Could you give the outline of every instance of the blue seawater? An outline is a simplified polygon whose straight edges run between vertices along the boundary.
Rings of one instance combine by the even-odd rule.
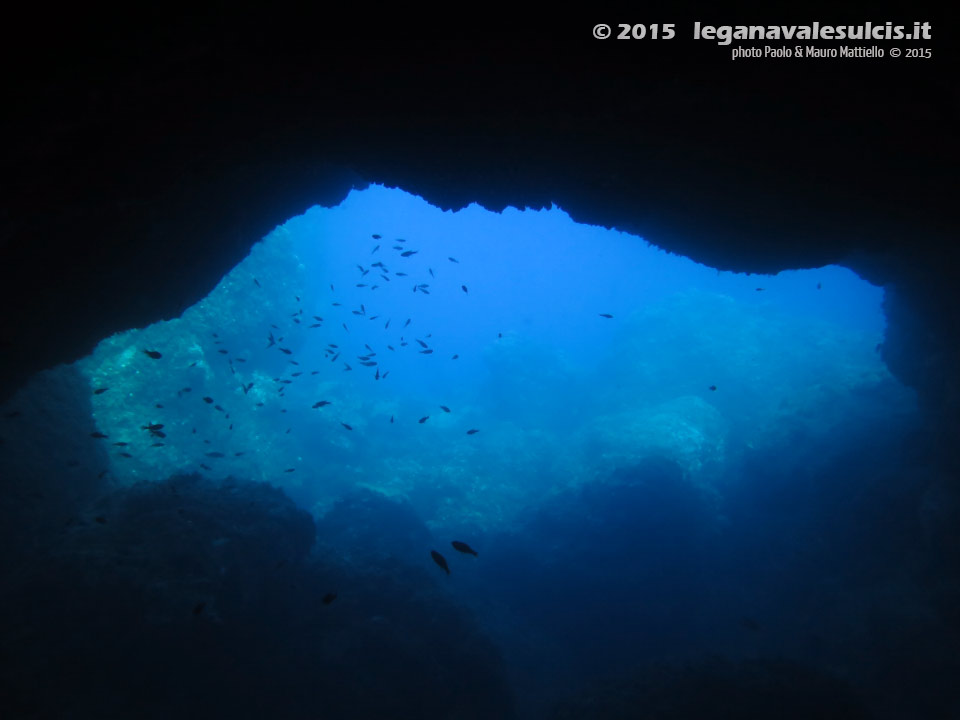
[[[140,627],[160,660],[143,670],[187,689],[152,701],[172,711],[201,707],[214,716],[276,711],[293,718],[324,711],[331,717],[625,717],[639,706],[696,718],[710,705],[755,702],[736,717],[783,717],[783,699],[799,691],[810,717],[857,717],[857,692],[881,676],[864,602],[892,628],[900,612],[884,605],[883,592],[914,595],[883,575],[901,528],[885,525],[906,438],[916,421],[915,397],[888,372],[878,352],[884,336],[883,292],[839,265],[763,276],[718,272],[618,231],[575,224],[562,209],[487,211],[477,206],[443,212],[408,193],[377,186],[354,192],[337,208],[313,208],[265,237],[204,299],[177,318],[106,338],[71,370],[86,383],[97,456],[105,491],[62,542],[61,571],[85,588],[81,605],[96,615],[105,595],[123,627]],[[244,649],[256,660],[237,676],[226,656]],[[80,558],[95,557],[100,579],[83,586]],[[107,585],[134,596],[135,617],[127,617]],[[142,690],[116,700],[122,710],[138,709]],[[186,661],[162,664],[197,652],[206,665]],[[451,541],[467,542],[477,555],[456,551]],[[238,677],[252,689],[230,696]]]

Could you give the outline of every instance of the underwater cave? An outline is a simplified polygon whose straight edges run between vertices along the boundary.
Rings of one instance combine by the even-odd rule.
[[[621,232],[577,224],[560,208],[442,211],[403,191],[372,185],[331,208],[314,207],[273,230],[202,299],[178,317],[104,338],[89,356],[38,375],[4,407],[4,477],[17,483],[6,509],[30,522],[16,532],[55,547],[42,572],[21,570],[15,603],[69,580],[77,615],[97,627],[105,603],[155,644],[157,632],[171,633],[170,659],[205,641],[205,662],[220,669],[225,638],[258,657],[267,650],[327,673],[358,649],[388,641],[391,659],[423,641],[422,612],[446,612],[487,654],[481,661],[443,636],[421,662],[469,666],[469,693],[416,706],[428,714],[481,694],[486,718],[506,712],[514,693],[523,715],[545,712],[545,696],[562,718],[579,706],[572,693],[631,671],[644,678],[681,662],[730,682],[769,682],[774,705],[802,672],[804,688],[849,711],[859,700],[820,666],[843,667],[864,683],[878,662],[863,655],[876,629],[861,624],[865,596],[886,622],[933,634],[917,585],[890,586],[887,564],[937,525],[931,517],[892,527],[888,518],[905,496],[924,488],[901,477],[921,426],[915,392],[891,375],[879,354],[886,330],[882,290],[838,265],[766,275],[716,271]],[[360,706],[368,662],[353,659],[335,689],[282,696],[295,717],[319,702],[346,709]],[[280,670],[259,668],[250,692],[233,697],[231,713],[259,707]],[[65,621],[15,604],[15,616],[32,618],[20,635],[66,632]],[[165,708],[195,707],[219,696],[191,684]],[[392,669],[381,685],[423,681],[420,666]],[[279,635],[267,648],[245,629],[251,622]],[[115,710],[132,712],[141,695],[120,695]],[[629,702],[660,703],[658,685]],[[290,634],[313,633],[314,647],[300,648]],[[391,589],[427,595],[399,605]],[[102,651],[108,665],[124,652],[122,644]],[[125,676],[149,671],[136,664],[114,671]],[[698,666],[704,657],[723,657],[728,665]],[[42,653],[33,673],[51,672]],[[389,710],[369,700],[371,716]]]
[[[673,55],[672,75],[652,73],[635,48],[522,54],[506,42],[486,62],[454,44],[439,54],[390,36],[343,60],[305,28],[274,32],[265,17],[248,26],[150,38],[86,33],[61,39],[64,62],[38,68],[44,83],[15,82],[5,135],[25,139],[9,157],[17,183],[0,215],[4,313],[0,344],[0,542],[6,553],[0,593],[0,706],[3,717],[596,719],[607,718],[956,718],[960,633],[957,340],[952,174],[951,103],[939,78],[825,65],[776,70],[739,65],[736,73]]]

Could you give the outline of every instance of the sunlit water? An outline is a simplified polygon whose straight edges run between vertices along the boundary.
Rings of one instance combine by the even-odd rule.
[[[800,429],[815,436],[833,432],[847,420],[857,393],[896,386],[875,350],[883,335],[882,292],[840,266],[762,276],[720,272],[662,251],[628,234],[575,224],[562,210],[489,212],[477,206],[446,213],[407,193],[376,187],[351,194],[338,208],[314,208],[273,231],[202,301],[175,320],[109,337],[83,365],[93,388],[111,388],[93,398],[97,427],[117,442],[110,472],[122,482],[194,471],[217,477],[232,475],[280,484],[304,507],[320,512],[344,492],[359,485],[409,500],[431,526],[479,530],[508,525],[518,512],[559,489],[581,485],[652,455],[677,461],[690,482],[715,489],[731,479],[728,464],[746,451],[785,442]],[[143,427],[162,423],[162,437]],[[142,351],[158,350],[163,358],[153,360]]]

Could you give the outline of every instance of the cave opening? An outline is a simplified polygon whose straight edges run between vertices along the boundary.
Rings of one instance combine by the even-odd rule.
[[[196,654],[196,629],[269,628],[242,643],[250,692],[292,708],[315,710],[317,668],[345,680],[326,689],[323,703],[354,712],[373,673],[383,687],[414,687],[432,667],[453,668],[436,707],[484,698],[489,716],[534,715],[599,683],[624,682],[630,691],[603,690],[608,701],[672,702],[703,675],[732,687],[759,682],[825,696],[823,703],[853,703],[850,686],[885,697],[880,679],[912,662],[912,654],[870,655],[877,636],[892,643],[905,632],[932,647],[930,667],[943,663],[950,644],[929,609],[928,580],[900,574],[939,527],[938,505],[913,460],[920,426],[914,393],[891,375],[877,351],[884,338],[883,291],[839,265],[758,276],[719,272],[619,231],[577,224],[560,208],[442,211],[410,193],[377,186],[353,192],[337,207],[315,207],[274,229],[202,299],[179,317],[106,337],[88,357],[36,376],[13,400],[18,409],[3,417],[6,534],[23,549],[11,588],[41,567],[51,587],[69,587],[70,613],[32,601],[34,589],[7,594],[5,617],[32,617],[22,628],[43,628],[38,649],[75,636],[77,617],[94,633],[109,614],[122,614],[138,636],[161,633],[155,653],[196,696],[222,702],[223,689],[194,686],[198,675],[236,688],[233,659]],[[113,675],[108,687],[135,686],[145,674],[125,662],[131,651],[120,641],[93,654]],[[47,677],[56,658],[39,653],[22,666],[29,677]],[[276,654],[297,659],[297,671],[262,664]],[[383,667],[366,662],[368,652],[389,658]],[[923,511],[904,520],[900,508],[913,504]],[[93,693],[102,681],[77,674]]]
[[[560,209],[487,211],[476,205],[445,213],[412,194],[377,186],[351,193],[337,208],[315,207],[272,232],[199,303],[176,319],[107,338],[82,365],[93,390],[93,414],[98,429],[116,441],[110,471],[121,483],[197,471],[215,478],[230,475],[279,484],[306,508],[320,514],[346,492],[361,487],[408,501],[431,527],[479,531],[508,528],[519,514],[559,490],[580,486],[656,456],[678,464],[685,481],[721,496],[724,487],[750,481],[744,465],[757,457],[790,454],[797,459],[828,442],[841,444],[863,432],[866,417],[900,421],[913,414],[913,395],[892,377],[877,354],[884,330],[882,291],[837,265],[765,276],[720,272],[668,253],[626,233],[576,224]]]

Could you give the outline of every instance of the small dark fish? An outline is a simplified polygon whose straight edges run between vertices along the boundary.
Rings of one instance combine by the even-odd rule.
[[[151,432],[162,429],[165,425],[157,423],[159,424],[150,424],[142,426],[141,425],[141,429],[151,431]]]
[[[237,361],[235,362],[245,363],[246,361],[246,359],[242,358],[233,358]]]
[[[433,268],[428,268],[428,270],[432,278],[435,278],[435,275],[433,270],[431,269]]]
[[[407,275],[407,273],[403,272],[396,272],[395,275],[402,277],[406,277]]]
[[[393,424],[394,422],[394,417],[392,414],[390,418],[390,423]]]
[[[323,318],[319,316],[312,316],[314,320],[315,320],[319,322],[323,322]]]
[[[213,452],[205,453],[206,458],[207,457],[214,458],[223,458],[225,455],[221,452],[215,451]]]
[[[371,254],[375,253],[379,250],[380,246],[379,244],[375,246],[371,252]]]
[[[498,332],[498,339],[502,339],[502,336],[503,338],[502,332]]]
[[[204,602],[199,602],[194,606],[193,611],[193,615],[198,616],[202,613],[205,607],[206,603]]]
[[[466,543],[459,541],[452,541],[451,544],[456,550],[462,553],[469,554],[474,556],[478,556],[478,553],[474,550]]]
[[[212,468],[203,463],[200,463],[200,467],[208,471],[210,471],[213,469]]]
[[[405,243],[406,241],[406,239],[402,238],[397,238],[395,241],[399,243]]]
[[[403,328],[406,328],[411,323],[411,319],[408,318],[405,323],[404,322]]]
[[[460,262],[456,259],[452,257],[448,257],[448,260],[454,263],[460,264],[458,263]]]
[[[758,287],[755,289],[757,292],[761,292],[765,290],[765,288],[759,287]]]
[[[144,354],[153,359],[160,359],[162,356],[160,352],[153,350],[143,350]]]
[[[165,438],[166,434],[164,432],[157,430],[151,430],[150,432],[154,437]]]
[[[373,239],[378,240],[382,238],[382,236],[378,234],[373,234],[372,237]]]
[[[253,381],[248,384],[242,386],[243,391],[245,395],[248,394],[249,391],[254,385]]]
[[[398,250],[402,250],[404,248],[401,246],[392,246],[392,249]]]
[[[331,362],[335,362],[339,356],[341,354],[338,352],[331,357]]]
[[[352,367],[349,364],[345,363],[344,362],[345,369],[344,367],[344,371],[352,371]]]
[[[360,284],[356,284],[356,287],[360,288],[367,287],[368,285],[364,283],[358,283]]]
[[[108,438],[108,435],[98,431],[94,431],[89,435],[93,438],[100,439],[104,439]]]
[[[477,429],[470,429],[465,433],[469,435],[470,435],[478,433],[480,431]]]
[[[385,379],[388,375],[390,371],[385,371],[380,377],[380,379]]]
[[[297,377],[303,374],[302,372],[294,372],[296,373],[291,373],[291,377]]]
[[[458,354],[454,354],[451,359],[454,360],[458,359],[459,357],[459,355]]]
[[[439,406],[444,412],[449,413],[451,412],[449,408],[446,406],[441,405]]]
[[[292,352],[290,349],[285,349],[287,348],[280,347],[279,350],[285,354],[289,355],[293,353]]]
[[[318,323],[314,323],[309,326],[310,329],[314,329],[317,328],[322,327],[322,324]]]
[[[220,349],[219,348],[218,353],[223,354],[228,354],[229,351],[225,349]]]
[[[221,412],[225,412],[223,408],[219,405],[215,405],[214,408],[219,411]],[[288,382],[290,381],[285,381]]]
[[[818,290],[820,290],[822,286],[820,282],[818,282],[816,288]]]
[[[401,253],[401,257],[409,257],[418,252],[419,251],[409,251],[409,250]]]
[[[341,422],[340,424],[345,428],[348,430],[352,431],[353,430],[352,426],[346,423]]]
[[[425,349],[427,350],[423,350],[419,351],[421,355],[422,354],[432,354],[434,350],[430,349]]]
[[[234,452],[234,456],[236,457],[243,456],[245,453],[245,451],[240,451],[238,452]]]
[[[431,556],[436,564],[441,568],[449,575],[450,571],[446,561],[444,557],[438,552],[434,550],[431,550]]]
[[[711,391],[715,391],[717,390],[717,386],[716,385],[712,385],[707,388]]]
[[[103,388],[99,388],[95,390],[94,389],[94,394],[97,395],[103,394],[105,392],[109,390],[110,389],[105,387]]]
[[[331,304],[333,305],[331,306],[341,306],[341,303],[337,302],[335,302]]]
[[[263,288],[257,279],[258,278],[253,278],[253,282],[257,285],[258,288]]]
[[[421,424],[425,423],[428,420],[429,416],[425,416],[421,418],[417,421]]]
[[[210,397],[206,397],[206,396],[202,398],[204,402],[208,404],[212,404],[214,402],[212,398]]]
[[[468,293],[468,289],[467,286],[463,285],[461,285],[461,288],[464,293]]]
[[[328,347],[330,347],[336,349],[338,348],[338,345],[332,343],[328,343]]]
[[[345,323],[342,323],[342,327],[343,327],[345,331],[349,332],[349,330]]]
[[[322,400],[323,401],[319,401],[312,406],[313,410],[330,404],[332,403],[330,401]]]
[[[387,345],[387,348],[392,351],[396,351],[395,350],[392,345]]]
[[[96,523],[102,524],[106,524],[107,522],[106,518],[103,516],[96,516],[94,519]]]
[[[376,361],[367,361],[365,362],[361,362],[360,364],[366,367],[370,367],[378,365]]]
[[[415,339],[417,343],[418,343],[424,348],[428,348],[429,346],[423,341],[419,339]]]
[[[120,452],[119,455],[126,458],[131,458],[133,457],[130,453],[126,452]]]
[[[330,605],[337,597],[337,592],[329,592],[323,596],[321,602],[325,605]]]
[[[286,473],[290,473],[295,472],[295,468],[288,468],[283,471]]]
[[[151,445],[151,447],[161,447],[165,446],[165,443],[161,442],[156,442]]]
[[[275,340],[272,332],[269,333],[268,341],[269,341],[267,346],[265,347],[269,348],[275,344]]]
[[[378,261],[379,262],[373,263],[372,263],[371,267],[376,267],[383,268],[385,267],[383,263]]]
[[[614,318],[612,314],[604,313],[600,313],[599,316],[605,318],[610,319]]]

